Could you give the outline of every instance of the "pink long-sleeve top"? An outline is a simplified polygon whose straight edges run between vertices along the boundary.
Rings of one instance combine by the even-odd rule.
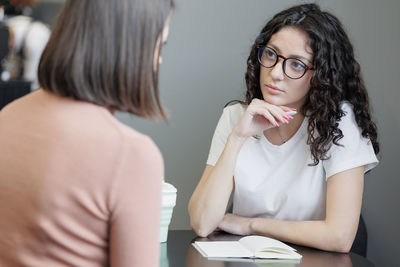
[[[0,266],[50,266],[54,267],[59,266],[137,266],[144,267],[159,266],[159,230],[161,203],[161,185],[164,169],[162,157],[156,146],[150,138],[118,122],[107,109],[90,103],[63,98],[40,89],[13,102],[0,111]]]

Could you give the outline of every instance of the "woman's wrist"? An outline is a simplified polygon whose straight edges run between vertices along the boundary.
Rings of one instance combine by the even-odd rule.
[[[236,135],[232,132],[228,137],[228,143],[234,146],[236,146],[241,147],[245,141],[246,141],[247,137],[241,137]]]
[[[249,218],[248,229],[248,230],[250,234],[251,235],[255,235],[257,233],[256,228],[256,222],[257,218]]]

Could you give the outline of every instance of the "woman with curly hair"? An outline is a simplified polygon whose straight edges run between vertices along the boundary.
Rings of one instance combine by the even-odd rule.
[[[258,234],[268,236],[292,243],[331,251],[348,252],[353,244],[359,221],[363,192],[364,174],[378,164],[376,155],[379,151],[376,126],[371,120],[368,95],[361,77],[359,65],[355,59],[352,46],[339,20],[331,14],[323,11],[316,4],[304,4],[287,9],[275,15],[265,26],[255,40],[247,61],[246,83],[247,89],[245,101],[227,106],[224,110],[214,134],[209,155],[204,173],[191,198],[188,206],[192,227],[199,236],[205,236],[217,229],[240,235]],[[225,213],[230,196],[233,191],[233,213]]]

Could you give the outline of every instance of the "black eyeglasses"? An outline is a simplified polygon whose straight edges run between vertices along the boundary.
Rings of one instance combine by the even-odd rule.
[[[275,66],[278,62],[281,57],[283,60],[282,67],[284,74],[288,77],[292,79],[299,79],[304,76],[307,71],[313,69],[312,67],[308,67],[305,63],[300,60],[296,58],[287,58],[281,55],[278,55],[275,50],[269,47],[265,46],[259,46],[258,51],[258,60],[261,65],[266,68],[271,68]]]

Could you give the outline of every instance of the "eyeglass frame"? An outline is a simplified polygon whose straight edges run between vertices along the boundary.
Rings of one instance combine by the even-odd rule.
[[[283,59],[282,66],[282,70],[285,75],[286,76],[291,79],[295,79],[296,80],[302,78],[308,70],[314,70],[314,68],[313,67],[309,67],[306,63],[299,59],[294,57],[286,57],[278,54],[273,48],[266,45],[257,45],[256,47],[258,51],[257,52],[257,59],[260,65],[266,68],[274,68],[279,61],[279,57]],[[289,59],[293,59],[301,62],[305,66],[305,70],[303,74],[301,76],[297,78],[293,78],[288,75],[285,70],[286,62]],[[260,53],[261,48],[263,53],[266,48],[267,48],[273,51],[276,55],[277,56],[276,61],[272,66],[268,67],[264,66],[261,62]]]

